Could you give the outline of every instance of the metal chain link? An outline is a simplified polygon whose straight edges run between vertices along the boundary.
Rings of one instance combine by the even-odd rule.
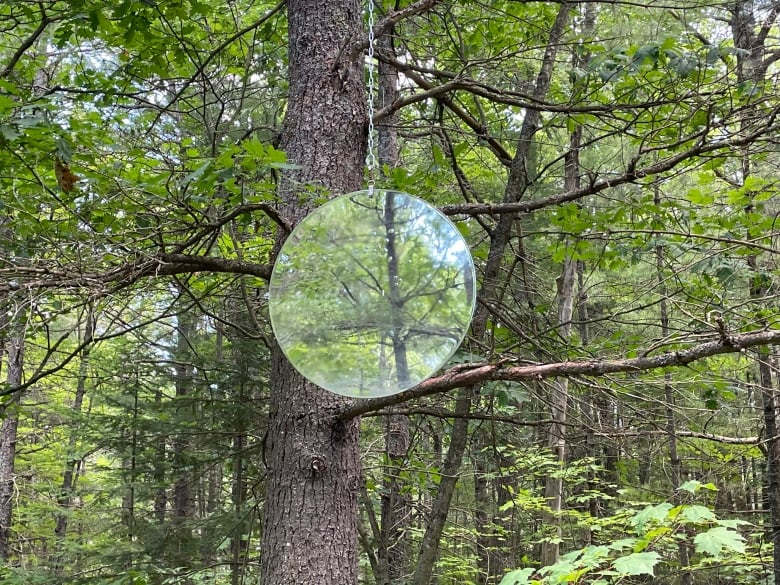
[[[374,26],[374,0],[368,0],[368,51],[367,55],[368,59],[367,67],[368,71],[367,94],[368,140],[366,162],[368,173],[368,189],[369,193],[373,193],[374,184],[378,167],[378,162],[376,154],[375,131],[373,120],[375,107],[375,96],[376,88],[374,54],[375,47]]]

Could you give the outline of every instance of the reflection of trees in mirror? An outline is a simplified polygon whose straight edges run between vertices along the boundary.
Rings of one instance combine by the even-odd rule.
[[[468,249],[457,229],[436,210],[420,200],[399,192],[378,191],[348,195],[330,202],[307,217],[291,235],[280,253],[271,283],[271,315],[280,345],[292,362],[306,376],[327,389],[343,394],[366,396],[391,394],[415,385],[436,371],[455,350],[467,331],[473,308],[474,290],[473,267]]]

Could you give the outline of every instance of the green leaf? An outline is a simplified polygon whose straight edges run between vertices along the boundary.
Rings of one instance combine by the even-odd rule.
[[[585,566],[591,568],[595,568],[603,559],[609,555],[609,547],[604,545],[599,546],[587,546],[582,552],[582,556],[580,559],[580,563]]]
[[[17,139],[21,134],[13,127],[9,125],[0,125],[0,136],[5,140],[10,142]]]
[[[639,532],[643,531],[646,524],[651,521],[662,522],[666,519],[669,512],[673,508],[673,504],[666,502],[653,506],[648,506],[631,518],[630,522]]]
[[[694,523],[704,523],[716,521],[716,515],[707,507],[699,505],[692,505],[690,506],[684,506],[679,517],[684,520]]]
[[[498,585],[524,585],[529,583],[530,576],[535,572],[535,568],[525,568],[521,569],[517,569],[506,574]]]
[[[702,489],[706,489],[712,491],[717,491],[717,487],[712,483],[707,483],[705,484],[697,480],[690,480],[681,484],[678,489],[682,491],[686,491],[693,494]]]
[[[243,143],[243,147],[249,155],[259,158],[263,158],[265,153],[265,149],[263,144],[256,138],[251,138],[253,139],[247,140]]]
[[[696,547],[696,552],[705,553],[715,557],[719,557],[724,553],[733,552],[744,553],[746,546],[744,538],[737,532],[723,526],[717,526],[697,535],[694,539],[694,543]]]
[[[18,106],[17,101],[3,94],[0,94],[0,111],[5,110],[9,110],[14,108]]]
[[[654,568],[660,559],[660,555],[655,552],[644,552],[640,553],[633,553],[627,556],[616,559],[613,564],[613,568],[622,575],[641,575],[643,574],[654,575]]]
[[[686,194],[686,198],[692,203],[696,205],[711,205],[714,201],[714,196],[710,193],[704,191],[697,187],[695,187],[688,190]]]
[[[184,181],[185,184],[188,184],[198,179],[205,174],[205,173],[211,166],[213,161],[209,160],[200,166],[199,168],[185,176]]]

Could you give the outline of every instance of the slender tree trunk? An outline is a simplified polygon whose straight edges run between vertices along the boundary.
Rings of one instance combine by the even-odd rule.
[[[683,476],[682,463],[678,451],[676,426],[675,397],[671,374],[667,371],[664,375],[664,393],[669,456],[672,477],[673,491],[672,500],[675,505],[680,505],[682,501],[679,489]],[[665,252],[663,246],[659,245],[655,249],[657,274],[658,292],[661,298],[659,303],[661,334],[662,339],[666,339],[670,336],[669,315],[666,284],[664,274],[664,260]],[[693,585],[693,576],[688,568],[690,565],[690,557],[688,545],[684,539],[678,543],[678,553],[681,570],[681,585]],[[655,189],[654,202],[657,207],[661,204],[659,188],[656,184]]]
[[[568,378],[557,378],[551,385],[552,391],[549,397],[552,422],[547,435],[547,445],[562,468],[565,460],[566,443],[565,430],[569,395]],[[546,522],[553,527],[552,533],[553,539],[543,541],[541,547],[541,565],[546,566],[556,563],[559,557],[559,540],[561,536],[560,515],[563,503],[563,479],[560,473],[545,478],[544,496],[548,509]],[[576,262],[568,257],[564,262],[562,273],[558,280],[558,319],[560,336],[564,339],[569,339],[571,332],[571,323],[575,289]],[[548,525],[545,534],[550,534]]]
[[[429,585],[438,553],[439,541],[445,525],[452,495],[458,479],[462,458],[467,444],[469,419],[473,399],[478,394],[479,388],[469,387],[459,391],[455,407],[456,418],[453,423],[450,443],[442,469],[441,479],[430,517],[421,542],[417,565],[412,580],[412,585]],[[527,110],[521,127],[519,144],[511,165],[504,198],[505,202],[518,201],[525,193],[533,178],[532,166],[529,162],[534,137],[538,128],[540,114],[539,110]],[[514,214],[502,214],[493,233],[479,296],[484,300],[493,299],[505,251],[511,237],[513,224],[516,218]],[[568,21],[570,6],[563,2],[555,19],[535,86],[534,95],[540,99],[547,94],[559,45]],[[477,340],[483,336],[487,328],[489,313],[485,304],[479,304],[472,324],[471,333]]]
[[[247,497],[247,482],[245,465],[248,422],[244,409],[240,408],[237,413],[235,433],[233,437],[232,451],[233,469],[231,492],[232,505],[235,516],[235,532],[231,537],[230,547],[231,553],[231,585],[240,585],[246,564],[246,554],[248,550],[248,540],[246,536],[249,528],[246,520],[244,507]],[[244,404],[247,399],[245,394],[248,375],[248,356],[244,353],[243,342],[236,352],[237,368],[239,372],[238,389],[236,400],[239,405]]]
[[[761,388],[763,407],[764,435],[767,439],[766,446],[766,456],[764,482],[764,509],[769,512],[769,521],[766,532],[768,540],[772,542],[774,548],[773,559],[774,585],[780,585],[780,445],[778,445],[777,408],[776,392],[773,384],[772,375],[771,357],[768,350],[762,348],[757,351],[756,358],[758,370],[758,378]]]
[[[63,555],[62,550],[67,530],[70,511],[73,501],[74,487],[81,458],[74,455],[77,449],[78,433],[78,427],[72,427],[68,438],[67,453],[68,458],[64,467],[62,483],[57,501],[60,510],[56,516],[54,533],[57,540],[59,550],[56,556],[54,571],[60,571],[63,567]],[[86,393],[86,385],[89,369],[89,360],[96,323],[94,310],[90,307],[87,312],[82,341],[83,347],[81,353],[75,394],[72,408],[72,412],[77,416],[81,413],[84,397]]]
[[[552,392],[549,399],[552,423],[548,432],[547,445],[556,458],[561,467],[565,463],[566,447],[565,428],[569,396],[568,378],[558,378],[552,382]],[[541,565],[546,566],[556,563],[559,557],[559,543],[561,535],[560,518],[563,502],[563,479],[561,473],[545,478],[544,496],[549,510],[548,522],[553,524],[553,540],[543,541],[541,547]],[[558,329],[560,338],[567,341],[571,335],[576,286],[577,261],[568,256],[564,261],[561,274],[557,279],[558,309]],[[579,154],[582,132],[578,126],[571,134],[569,148],[565,158],[565,170],[564,187],[567,191],[579,188],[579,177],[580,173]]]
[[[56,516],[55,534],[58,539],[64,539],[67,530],[68,518],[68,511],[73,501],[73,490],[78,466],[82,458],[73,456],[77,446],[78,435],[76,431],[72,430],[68,439],[68,446],[67,450],[68,458],[64,469],[60,495],[58,497],[58,505],[63,511]],[[86,385],[89,367],[89,357],[92,347],[92,341],[96,324],[95,314],[92,308],[89,307],[82,340],[83,348],[80,356],[79,371],[76,383],[76,390],[72,407],[72,411],[76,416],[81,413],[83,402],[86,392]]]
[[[191,440],[188,434],[174,436],[172,444],[172,468],[174,476],[171,536],[167,543],[173,568],[187,566],[194,554],[190,521],[194,518],[193,496],[192,492],[195,475],[192,471],[190,458]],[[193,381],[192,350],[191,345],[195,328],[192,316],[186,310],[177,316],[176,348],[174,358],[176,411],[180,419],[189,421],[194,419],[193,396]]]
[[[764,497],[765,507],[769,513],[769,523],[767,534],[773,545],[773,569],[775,585],[780,585],[780,443],[777,439],[777,397],[772,378],[771,356],[767,348],[760,348],[756,353],[756,363],[762,401],[764,429],[766,440],[766,455],[764,483]],[[761,34],[757,34],[755,7],[753,0],[737,0],[731,7],[731,29],[735,47],[741,50],[737,55],[738,83],[753,83],[757,92],[761,92],[766,79],[767,65],[764,60],[766,32],[770,30],[777,15],[776,11],[769,11],[766,18],[773,19],[763,25]],[[768,292],[768,282],[761,276],[758,255],[752,255],[747,257],[747,262],[753,273],[749,293],[755,303],[762,303]],[[750,148],[746,147],[742,153],[742,184],[752,175]],[[760,112],[747,110],[744,114],[746,123]],[[719,323],[722,335],[726,335],[725,324]],[[745,208],[748,213],[753,211],[752,203]]]
[[[139,404],[138,398],[139,378],[137,368],[134,363],[129,380],[125,380],[125,384],[132,389],[133,404],[127,438],[129,445],[129,455],[123,462],[123,468],[127,471],[126,487],[123,495],[122,514],[122,520],[127,530],[128,541],[132,541],[135,535],[136,511],[136,489],[138,446],[138,426]],[[155,497],[155,508],[157,502]]]
[[[380,542],[378,558],[381,574],[383,574],[387,584],[401,584],[408,575],[410,558],[408,535],[411,517],[411,500],[402,490],[404,483],[400,478],[408,452],[410,438],[408,417],[396,415],[387,417],[385,432],[385,451],[387,459],[387,465],[384,471],[385,485],[381,498],[381,519]]]
[[[598,406],[594,390],[587,388],[583,401],[583,416],[586,427],[586,457],[594,461],[598,461],[599,453],[599,443],[596,432],[599,427]],[[585,281],[586,265],[583,260],[578,260],[576,266],[578,286],[577,308],[578,312],[578,330],[582,346],[588,348],[590,341],[588,295]],[[602,506],[599,498],[594,496],[602,489],[599,483],[599,472],[591,469],[588,472],[588,488],[592,495],[588,502],[588,512],[593,519],[602,516]],[[592,534],[589,529],[589,543]]]
[[[11,533],[15,491],[15,463],[20,395],[16,393],[4,409],[2,424],[0,428],[0,560],[7,561],[11,555]],[[7,349],[7,369],[6,382],[9,387],[18,386],[22,380],[24,352],[24,327],[11,324],[12,329],[6,339]]]
[[[231,538],[230,546],[231,552],[231,585],[239,585],[243,576],[244,556],[247,552],[248,544],[245,534],[245,521],[243,517],[243,507],[246,500],[246,479],[244,465],[244,451],[246,437],[245,432],[238,432],[233,439],[233,471],[231,497],[236,520],[235,525],[235,532]]]
[[[321,585],[356,585],[358,578],[357,551],[357,499],[360,481],[360,464],[358,438],[359,420],[341,423],[337,416],[349,401],[321,389],[299,376],[276,345],[272,351],[271,391],[266,454],[268,477],[263,513],[260,582],[264,585],[299,585],[306,582]],[[290,162],[303,168],[285,175],[280,186],[281,212],[294,224],[309,212],[311,205],[305,202],[307,184],[322,187],[332,195],[358,190],[362,182],[367,128],[362,52],[353,50],[364,37],[360,1],[323,2],[312,0],[289,0],[287,6],[289,29],[289,96],[280,144]]]
[[[506,568],[506,543],[500,538],[501,528],[506,536],[512,533],[511,524],[503,519],[500,510],[502,504],[509,500],[504,484],[507,480],[501,472],[501,455],[490,450],[488,444],[489,434],[483,430],[472,439],[472,456],[474,468],[474,521],[477,532],[476,543],[477,564],[479,572],[477,576],[479,585],[486,585],[499,582]]]
[[[482,441],[472,440],[474,475],[474,522],[477,533],[476,546],[477,562],[479,573],[478,577],[480,585],[486,585],[489,581],[493,574],[495,543],[492,537],[491,516],[493,499],[490,494],[488,478],[489,474],[489,468],[487,464]]]
[[[387,418],[385,428],[385,450],[387,465],[383,473],[385,484],[381,496],[381,514],[380,535],[377,556],[379,571],[385,584],[401,584],[410,572],[410,552],[408,534],[411,517],[411,500],[403,489],[404,484],[399,477],[408,453],[410,440],[409,418],[405,416],[393,415]],[[378,141],[378,158],[380,166],[396,167],[399,163],[399,151],[397,126],[399,114],[395,112],[377,125]],[[383,61],[378,62],[378,108],[381,109],[392,104],[398,97],[398,71]],[[394,37],[394,26],[376,40],[377,50],[395,56]]]
[[[159,437],[157,438],[155,448],[157,455],[153,464],[154,467],[153,474],[154,483],[157,487],[154,498],[153,513],[156,523],[161,526],[165,523],[166,512],[168,505],[168,492],[166,488],[165,477],[167,469],[167,459],[168,455],[167,442],[165,433],[160,433]],[[159,389],[155,391],[155,405],[159,411],[162,401],[162,393]],[[134,426],[133,432],[133,439],[137,438],[137,433]],[[135,389],[136,395],[136,405],[138,388],[137,385]]]

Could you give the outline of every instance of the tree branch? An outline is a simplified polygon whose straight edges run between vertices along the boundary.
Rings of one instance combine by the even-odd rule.
[[[184,93],[198,78],[204,74],[206,68],[212,60],[218,56],[221,52],[231,44],[246,34],[258,28],[283,8],[287,0],[283,0],[275,6],[257,20],[236,32],[217,45],[206,57],[199,65],[196,70],[183,84],[165,106],[160,109],[150,127],[154,127],[164,112],[166,112],[182,97]]]
[[[463,418],[471,420],[478,420],[494,422],[502,422],[519,426],[539,426],[548,425],[553,422],[552,419],[543,419],[530,421],[522,419],[521,417],[487,413],[479,413],[473,412],[463,415],[448,410],[429,408],[409,408],[411,409],[396,410],[398,409],[374,411],[364,414],[363,417],[386,416],[393,416],[400,415],[405,416],[420,415],[443,419],[452,419]]]
[[[8,77],[24,54],[37,40],[45,30],[48,25],[60,19],[58,18],[49,18],[42,3],[37,4],[40,9],[41,21],[38,26],[33,32],[19,47],[11,57],[7,64],[0,73],[0,80]]]
[[[509,366],[505,363],[489,363],[455,367],[408,390],[398,394],[354,403],[346,408],[339,416],[339,420],[346,421],[385,408],[414,399],[445,392],[453,389],[495,380],[512,381],[516,382],[559,377],[586,376],[601,376],[613,373],[628,372],[632,373],[660,368],[684,366],[698,360],[717,355],[740,352],[752,347],[780,344],[780,330],[766,330],[728,336],[722,339],[696,345],[687,349],[664,353],[657,356],[610,360],[588,360],[517,366]]]
[[[485,203],[471,203],[441,206],[440,211],[446,215],[463,215],[500,214],[532,211],[577,200],[588,195],[593,195],[610,188],[637,181],[639,179],[656,175],[668,171],[697,156],[724,150],[730,150],[753,143],[759,138],[776,130],[776,123],[777,108],[764,118],[765,122],[760,128],[749,134],[726,140],[717,140],[708,143],[704,141],[705,135],[692,135],[677,143],[680,144],[698,139],[695,145],[674,155],[643,167],[635,167],[617,176],[597,181],[593,180],[584,187],[542,199],[493,204]],[[650,152],[640,152],[637,157],[644,156]]]
[[[62,291],[91,289],[99,295],[120,290],[144,278],[203,272],[238,274],[255,276],[269,281],[273,266],[223,258],[175,253],[159,253],[117,266],[104,272],[82,273],[74,273],[64,268],[34,267],[14,266],[0,269],[0,277],[6,276],[10,281],[0,285],[0,294],[23,290],[58,289]],[[25,277],[32,279],[25,281]]]
[[[291,232],[292,228],[288,220],[281,215],[273,206],[266,203],[258,203],[241,205],[217,220],[202,227],[201,230],[183,242],[173,245],[173,252],[180,253],[222,227],[237,217],[246,213],[251,213],[255,211],[262,211],[288,234]]]
[[[741,445],[758,445],[763,440],[760,436],[742,437],[735,437],[685,430],[676,430],[675,435],[679,437],[706,440],[724,444]],[[629,430],[627,431],[618,431],[614,433],[604,432],[596,432],[598,436],[610,438],[637,437],[642,437],[650,435],[666,435],[669,433],[664,430]]]
[[[401,21],[431,9],[443,0],[419,0],[406,7],[389,13],[386,17],[377,22],[374,28],[374,36],[377,38],[387,32],[396,24]]]

